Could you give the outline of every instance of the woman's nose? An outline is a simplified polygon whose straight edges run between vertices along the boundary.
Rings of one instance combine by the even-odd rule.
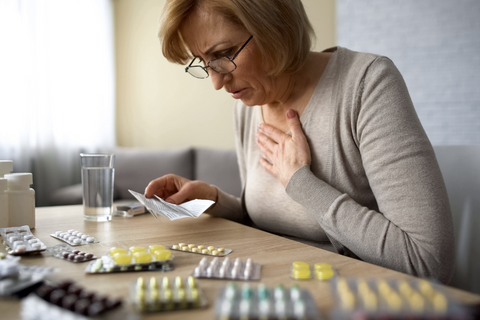
[[[223,88],[225,84],[226,83],[231,80],[232,75],[230,74],[221,74],[214,71],[213,71],[211,72],[210,73],[210,77],[215,90],[219,90]]]

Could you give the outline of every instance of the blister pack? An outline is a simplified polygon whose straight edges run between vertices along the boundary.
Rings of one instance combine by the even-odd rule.
[[[239,257],[233,261],[226,257],[222,262],[217,256],[210,261],[205,256],[194,270],[192,275],[197,278],[220,279],[255,281],[261,280],[261,264],[257,263],[253,263],[252,259],[249,258],[245,261],[241,261]]]
[[[114,312],[122,306],[123,302],[120,298],[114,298],[86,289],[82,286],[72,281],[64,281],[56,283],[49,281],[37,289],[35,293],[30,294],[27,298],[22,300],[22,310],[21,308],[22,319],[89,319],[97,317],[104,319],[125,319],[126,317],[122,315],[125,312]]]
[[[169,249],[167,251],[163,245],[150,245],[148,248],[139,246],[131,247],[127,250],[123,248],[111,248],[109,254],[89,263],[86,269],[86,273],[110,273],[121,272],[144,271],[164,271],[164,272],[173,270],[173,261],[174,257]]]
[[[468,319],[466,311],[460,304],[453,299],[438,285],[423,279],[408,280],[392,279],[381,279],[347,278],[339,277],[332,280],[331,287],[336,301],[336,305],[331,314],[331,320],[350,319],[354,316],[362,319]]]
[[[169,277],[163,277],[160,282],[156,277],[149,278],[148,285],[143,277],[138,278],[136,282],[132,283],[130,293],[131,298],[135,307],[138,311],[147,313],[152,312],[162,312],[200,308],[206,307],[208,304],[204,295],[198,285],[194,277],[191,276],[185,279],[178,276],[172,281]]]
[[[239,288],[236,283],[227,283],[226,288],[221,290],[215,304],[215,319],[220,320],[227,319],[231,320],[244,319],[295,319],[316,320],[321,319],[314,300],[309,291],[295,286],[287,288],[280,284],[272,288],[268,288],[263,284],[259,284],[256,288],[252,288],[249,283],[245,283]]]
[[[98,243],[99,241],[93,237],[90,236],[82,233],[73,229],[71,229],[66,232],[58,231],[57,231],[53,234],[51,234],[51,236],[57,239],[65,242],[72,246],[79,246],[89,244]]]
[[[46,250],[46,245],[33,235],[28,225],[18,227],[0,228],[0,235],[1,235],[8,254],[13,255],[20,255],[38,253]]]
[[[215,256],[225,256],[232,252],[233,250],[220,247],[217,247],[209,245],[200,245],[192,244],[181,243],[173,245],[168,249],[199,254]]]
[[[59,244],[55,246],[47,248],[47,252],[50,252],[54,257],[71,262],[76,263],[86,262],[92,260],[99,258],[91,253],[81,251],[73,248],[67,244]]]
[[[44,277],[58,270],[52,268],[37,266],[27,266],[19,264],[20,257],[6,256],[5,259],[0,260],[0,274],[2,275],[0,281],[0,297],[7,298],[14,296],[23,297],[31,291],[31,288],[43,281]]]
[[[309,280],[313,279],[322,280],[328,280],[335,276],[336,273],[330,264],[326,263],[316,263],[312,266],[305,262],[301,261],[296,261],[292,263],[290,277],[296,280]]]
[[[11,255],[5,255],[4,253],[0,253],[0,280],[4,278],[17,273],[18,271],[18,262],[20,259],[20,257],[16,257]]]

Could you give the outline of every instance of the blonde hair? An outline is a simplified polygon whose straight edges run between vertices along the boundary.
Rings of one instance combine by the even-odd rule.
[[[216,11],[232,23],[240,26],[252,35],[256,43],[267,71],[271,75],[277,75],[287,72],[295,72],[303,65],[311,48],[315,35],[307,16],[301,0],[167,0],[164,6],[158,35],[162,43],[162,53],[169,61],[180,64],[186,64],[192,57],[180,33],[180,27],[183,22],[195,8],[200,6]]]

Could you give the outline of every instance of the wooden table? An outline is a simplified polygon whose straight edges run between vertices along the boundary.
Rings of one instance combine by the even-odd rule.
[[[154,244],[161,244],[167,246],[181,242],[211,245],[228,248],[234,251],[228,256],[232,259],[239,257],[243,260],[249,258],[262,265],[262,282],[270,287],[281,283],[288,287],[296,283],[302,288],[310,290],[322,315],[326,318],[333,302],[328,282],[312,281],[296,281],[288,277],[292,261],[304,261],[309,263],[326,262],[332,265],[342,277],[395,277],[409,280],[411,276],[326,251],[220,218],[215,218],[205,214],[196,220],[189,218],[171,221],[165,218],[155,219],[150,213],[130,218],[115,217],[111,222],[87,222],[83,220],[83,209],[81,205],[75,206],[42,207],[36,209],[36,227],[32,232],[49,247],[63,243],[49,235],[57,231],[64,231],[74,229],[97,238],[100,242],[95,244],[79,247],[84,251],[93,253],[99,256],[106,255],[111,247],[121,247],[127,249],[132,246],[146,246]],[[129,285],[139,277],[188,276],[198,264],[203,255],[173,251],[175,269],[170,272],[132,272],[97,275],[85,274],[86,263],[76,264],[52,257],[47,253],[35,256],[26,256],[21,259],[21,264],[53,267],[61,269],[56,277],[74,280],[89,289],[112,296],[128,299],[129,293]],[[199,279],[199,286],[206,295],[209,305],[208,309],[183,311],[145,315],[141,319],[183,319],[187,318],[204,319],[214,319],[213,307],[219,289],[225,286],[228,281]],[[18,318],[20,303],[16,301],[0,301],[1,319],[13,319]],[[445,287],[453,296],[463,303],[471,304],[480,302],[480,296],[453,288]]]

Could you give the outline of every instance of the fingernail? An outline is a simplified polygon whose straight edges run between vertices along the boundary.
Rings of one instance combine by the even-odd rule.
[[[169,198],[165,200],[167,202],[173,204],[175,204],[174,200],[170,198]]]
[[[287,117],[291,119],[294,118],[295,118],[295,111],[293,109],[289,109],[287,112]]]

